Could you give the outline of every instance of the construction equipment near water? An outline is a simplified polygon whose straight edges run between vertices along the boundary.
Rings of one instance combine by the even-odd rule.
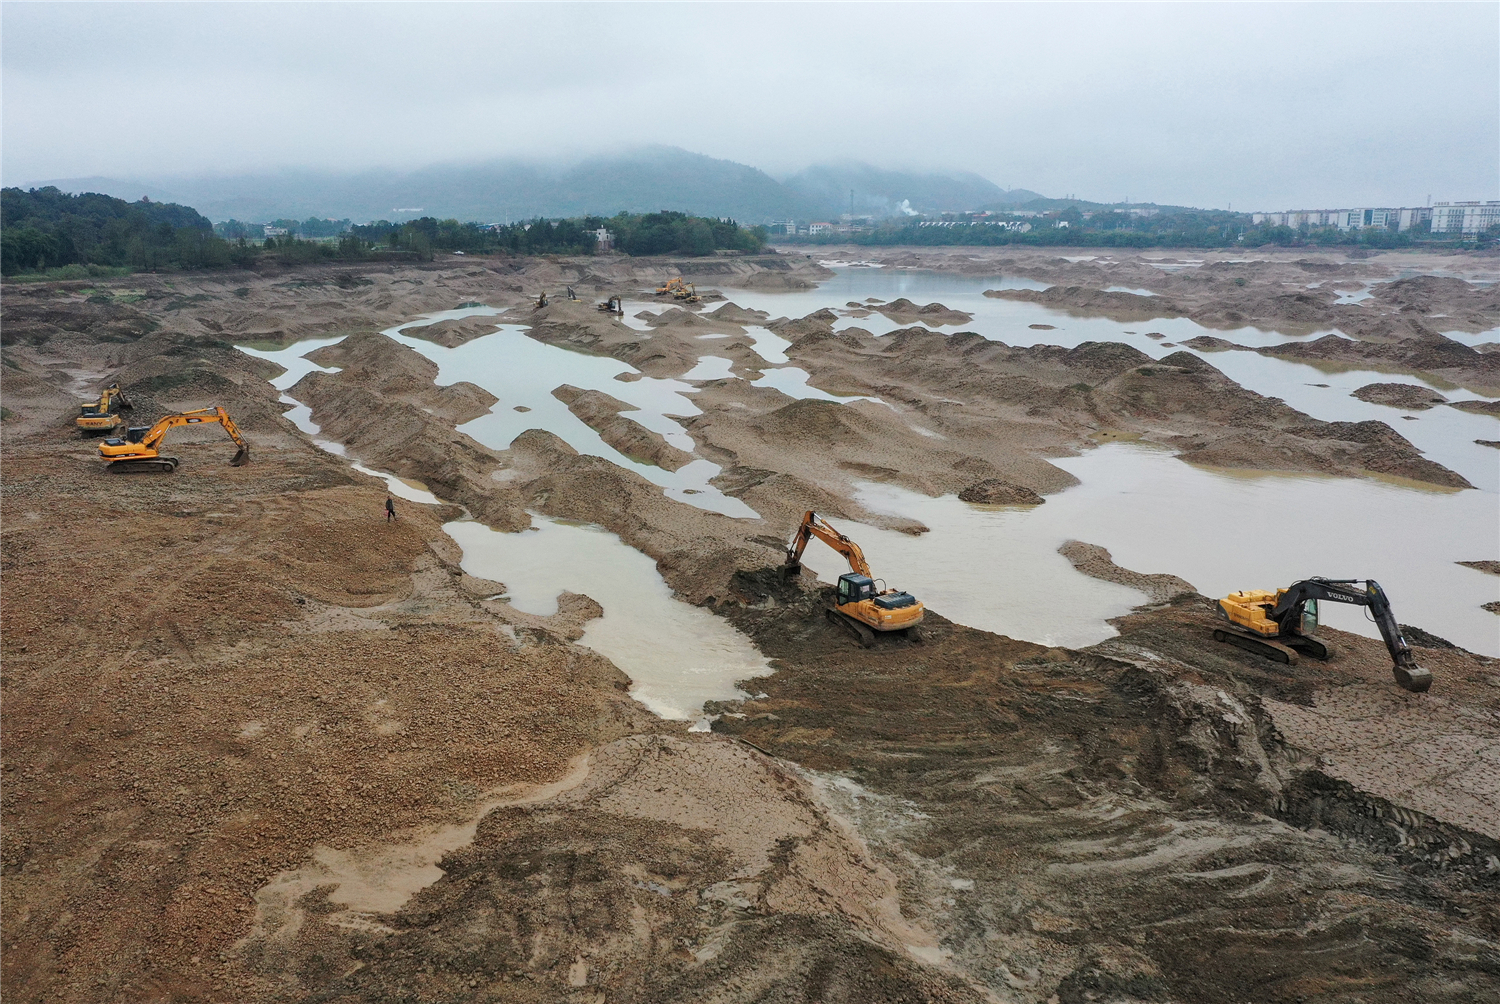
[[[101,457],[109,463],[108,469],[115,473],[147,472],[173,473],[179,464],[179,458],[160,456],[160,447],[168,430],[182,426],[215,423],[221,424],[238,448],[230,466],[243,466],[249,462],[249,446],[224,408],[216,406],[163,417],[152,426],[128,429],[126,436],[107,439],[98,445]]]
[[[622,296],[610,296],[606,302],[596,304],[596,309],[601,312],[619,316],[624,316]]]
[[[1251,590],[1236,592],[1217,602],[1216,612],[1233,626],[1214,630],[1214,639],[1289,665],[1297,664],[1299,654],[1325,661],[1333,653],[1330,644],[1314,635],[1318,625],[1318,603],[1323,600],[1367,607],[1391,656],[1395,681],[1408,692],[1425,693],[1432,684],[1431,672],[1419,666],[1399,628],[1384,590],[1373,580],[1336,580],[1314,577],[1275,591]]]
[[[924,605],[906,592],[887,588],[879,588],[859,546],[813,511],[807,511],[788,547],[784,569],[790,575],[800,572],[800,560],[810,539],[815,536],[848,560],[851,571],[839,577],[834,608],[825,611],[828,619],[850,633],[866,648],[874,644],[876,633],[903,632],[912,638],[925,613]]]
[[[102,390],[98,399],[81,405],[80,414],[75,420],[77,426],[87,434],[98,434],[115,430],[123,424],[124,420],[115,409],[133,410],[133,406],[117,382]]]
[[[669,280],[662,286],[655,290],[657,296],[670,294],[674,299],[691,303],[700,302],[700,298],[696,292],[695,285],[684,281],[681,277],[676,277]]]

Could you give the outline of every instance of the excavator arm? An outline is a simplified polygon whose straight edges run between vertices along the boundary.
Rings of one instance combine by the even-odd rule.
[[[1430,687],[1431,673],[1416,664],[1411,648],[1402,635],[1391,608],[1390,601],[1381,586],[1374,580],[1334,580],[1315,577],[1296,582],[1280,593],[1276,603],[1267,613],[1268,618],[1280,625],[1284,633],[1296,633],[1308,602],[1325,600],[1365,607],[1369,609],[1393,662],[1393,671],[1399,684],[1409,690],[1424,691]]]
[[[115,468],[122,470],[174,470],[178,462],[173,458],[160,458],[159,449],[170,429],[189,425],[219,423],[239,449],[231,462],[231,466],[244,466],[249,460],[249,445],[223,407],[216,406],[163,417],[147,429],[129,429],[126,437],[107,439],[99,445],[100,455]]]
[[[835,529],[814,511],[807,511],[787,550],[785,566],[790,571],[800,567],[800,559],[810,539],[816,537],[846,558],[853,572],[869,577],[873,577],[861,550],[855,542]]]

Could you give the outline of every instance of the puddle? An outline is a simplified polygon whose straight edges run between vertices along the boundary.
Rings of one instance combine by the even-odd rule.
[[[473,575],[506,583],[511,604],[523,612],[546,616],[557,612],[557,595],[564,590],[588,595],[604,608],[604,616],[588,623],[579,643],[604,655],[632,679],[631,695],[664,719],[698,718],[705,700],[731,700],[747,696],[735,686],[736,681],[770,674],[769,664],[749,640],[718,616],[676,599],[649,557],[620,541],[616,535],[596,526],[573,524],[533,514],[531,530],[504,534],[473,521],[448,522],[443,529],[463,548],[462,568]]]
[[[385,481],[389,492],[396,497],[413,502],[432,505],[441,504],[441,501],[420,482],[401,478],[395,475],[371,469],[356,462],[351,465],[355,471]]]
[[[809,374],[803,369],[792,365],[762,370],[762,376],[752,382],[752,386],[773,388],[788,396],[799,400],[810,399],[847,403],[855,401],[869,401],[886,405],[880,398],[860,395],[838,396],[808,385]]]
[[[666,496],[690,505],[737,518],[758,519],[758,514],[741,500],[725,495],[709,482],[722,468],[700,458],[673,472],[623,456],[550,393],[562,383],[602,391],[639,409],[622,413],[683,451],[693,452],[697,445],[672,416],[690,417],[702,413],[689,396],[696,388],[683,380],[646,377],[627,364],[609,357],[587,355],[539,342],[526,335],[524,325],[498,324],[496,332],[450,348],[404,334],[404,329],[423,326],[445,318],[496,313],[492,307],[440,312],[386,330],[384,334],[424,355],[439,366],[438,386],[466,380],[484,388],[498,399],[491,412],[458,428],[492,449],[505,450],[519,434],[535,427],[553,433],[580,453],[597,456],[635,472],[663,489]],[[639,377],[628,382],[615,379],[624,373]]]
[[[1474,491],[1430,491],[1372,480],[1196,468],[1177,459],[1170,451],[1114,442],[1077,457],[1053,460],[1083,482],[1032,508],[971,506],[950,495],[935,499],[888,485],[863,485],[857,498],[872,510],[917,519],[932,529],[918,538],[855,524],[852,531],[878,574],[957,622],[1042,644],[1086,645],[1115,634],[1104,621],[1142,600],[1137,591],[1082,577],[1054,550],[1069,538],[1107,547],[1117,564],[1134,571],[1180,575],[1209,597],[1247,588],[1272,588],[1311,576],[1378,579],[1390,596],[1398,617],[1475,652],[1500,657],[1500,637],[1495,616],[1479,606],[1500,594],[1494,577],[1457,565],[1455,561],[1500,557],[1500,532],[1495,495]],[[1378,638],[1361,608],[1326,604],[1323,619],[1333,627]],[[846,570],[836,553],[810,546],[803,561],[827,582]],[[1266,541],[1267,514],[1281,514],[1271,544]]]
[[[765,361],[772,364],[783,364],[789,361],[784,349],[791,345],[791,341],[761,326],[750,325],[745,327],[746,337],[751,341],[753,350]]]
[[[698,359],[698,364],[680,377],[682,381],[709,381],[733,378],[735,374],[731,373],[732,361],[724,357],[710,356],[703,356]]]

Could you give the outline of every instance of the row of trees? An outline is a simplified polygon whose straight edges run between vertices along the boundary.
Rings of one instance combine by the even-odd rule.
[[[236,248],[215,236],[209,221],[191,208],[142,200],[134,203],[98,194],[70,195],[52,187],[24,191],[17,188],[0,189],[0,272],[7,275],[71,265],[143,269],[224,267],[236,263]]]
[[[614,248],[630,255],[664,254],[707,255],[719,250],[760,251],[765,247],[763,228],[743,228],[734,222],[667,212],[531,221],[495,226],[426,217],[397,224],[385,221],[352,227],[347,220],[277,220],[273,224],[289,231],[285,236],[264,237],[264,225],[232,221],[215,226],[192,208],[143,200],[133,203],[99,194],[72,195],[50,187],[26,191],[9,187],[0,192],[0,246],[3,274],[37,273],[68,266],[142,269],[251,267],[263,256],[291,264],[325,260],[364,260],[391,254],[426,259],[438,252],[462,251],[471,254],[594,254],[601,246],[595,234],[602,228],[612,236]],[[338,236],[337,242],[300,240],[300,237]]]
[[[261,241],[266,238],[266,227],[273,227],[303,238],[324,238],[337,236],[348,231],[352,225],[349,219],[338,220],[310,217],[302,221],[291,219],[276,219],[267,224],[243,222],[233,219],[213,225],[214,232],[222,238],[232,241],[243,239],[250,241]]]
[[[596,234],[602,228],[612,237],[614,248],[630,255],[675,254],[699,256],[712,254],[718,250],[757,252],[764,248],[766,239],[764,228],[743,228],[733,221],[691,216],[678,212],[665,211],[647,214],[620,213],[612,217],[589,216],[552,220],[542,219],[492,226],[426,217],[398,224],[385,221],[352,227],[350,233],[371,246],[428,253],[437,250],[471,253],[552,254],[593,254],[600,247]]]

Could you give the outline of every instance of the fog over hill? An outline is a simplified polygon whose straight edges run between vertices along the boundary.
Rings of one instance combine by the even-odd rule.
[[[425,215],[480,222],[668,209],[709,216],[728,216],[751,225],[789,217],[804,219],[834,218],[849,210],[851,189],[856,213],[885,216],[899,211],[903,201],[914,211],[937,212],[1025,202],[1040,196],[1023,188],[1008,192],[975,173],[914,173],[884,170],[857,163],[812,166],[780,182],[758,168],[658,145],[562,165],[513,160],[431,166],[404,173],[378,170],[344,173],[297,170],[199,177],[79,178],[36,181],[72,192],[95,191],[131,200],[147,197],[192,206],[212,220],[261,221],[312,216],[369,220],[399,220]]]

